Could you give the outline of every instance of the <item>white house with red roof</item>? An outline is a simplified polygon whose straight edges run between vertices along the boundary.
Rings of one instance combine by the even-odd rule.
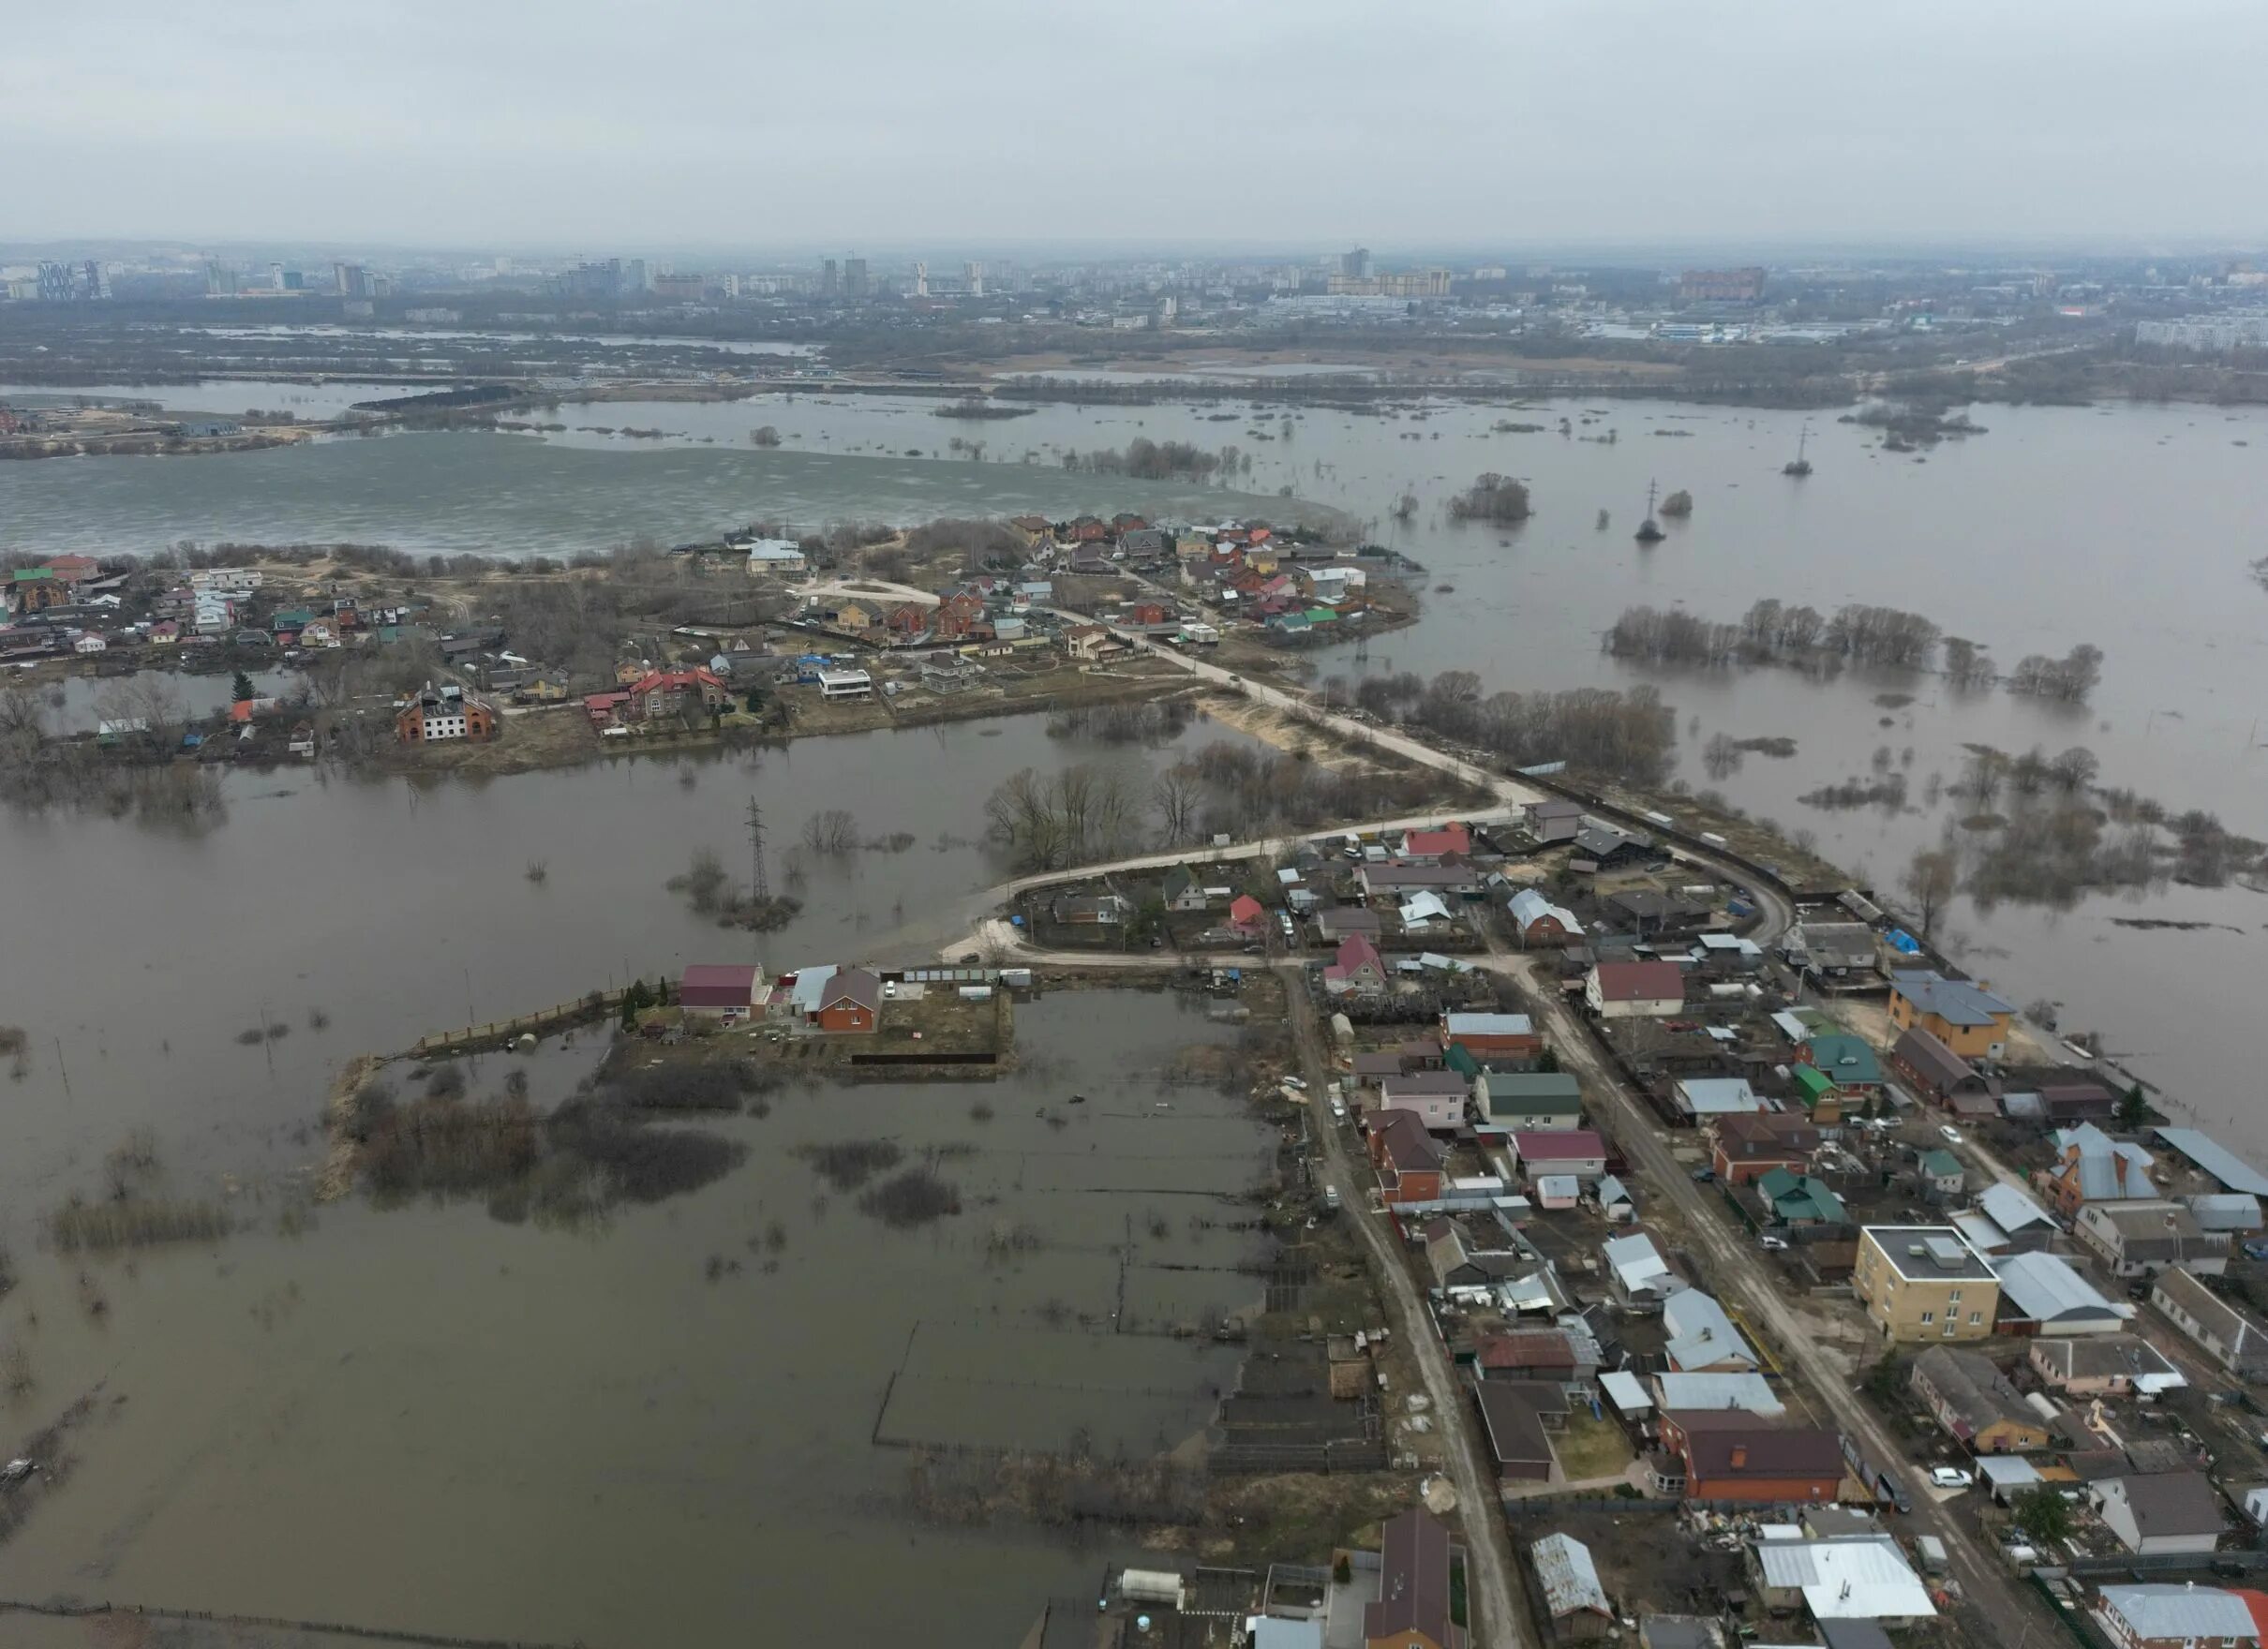
[[[1685,999],[1683,972],[1675,962],[1652,960],[1596,963],[1585,982],[1585,1001],[1593,1013],[1604,1018],[1659,1018],[1681,1012]]]
[[[1374,943],[1365,935],[1349,934],[1340,942],[1335,960],[1324,967],[1323,973],[1324,988],[1329,995],[1379,991],[1384,989],[1387,974],[1382,959]]]
[[[1418,864],[1437,864],[1449,854],[1465,855],[1470,853],[1470,836],[1468,826],[1460,822],[1454,822],[1436,829],[1405,831],[1399,856],[1405,862]]]

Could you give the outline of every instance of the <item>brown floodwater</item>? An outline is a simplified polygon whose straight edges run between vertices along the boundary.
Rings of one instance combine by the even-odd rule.
[[[1117,1546],[1015,1525],[938,1528],[906,1508],[911,1446],[963,1444],[1141,1455],[1186,1441],[1235,1377],[1235,1354],[1171,1330],[1256,1300],[1264,1241],[1241,1227],[1254,1211],[1232,1198],[1266,1172],[1276,1137],[1235,1094],[1167,1083],[1174,1051],[1231,1035],[1171,993],[1055,995],[1018,1008],[1023,1068],[999,1082],[813,1087],[772,1095],[770,1114],[700,1122],[747,1145],[743,1166],[705,1189],[576,1231],[497,1224],[475,1201],[333,1206],[284,1236],[278,1195],[249,1190],[232,1202],[247,1228],[226,1241],[91,1260],[17,1249],[23,1280],[0,1308],[0,1333],[25,1345],[38,1386],[7,1418],[26,1432],[87,1389],[96,1413],[70,1436],[77,1470],[0,1550],[0,1597],[105,1599],[446,1633],[610,1644],[909,1641],[992,1646],[1014,1640],[1050,1593],[1081,1592]],[[921,1230],[889,1230],[817,1178],[796,1147],[887,1137],[958,1186],[962,1212]],[[575,1064],[536,1065],[535,1097],[558,1097]],[[473,1075],[473,1092],[495,1092],[508,1064],[493,1056]],[[994,1252],[995,1232],[1036,1231],[1038,1246]]]

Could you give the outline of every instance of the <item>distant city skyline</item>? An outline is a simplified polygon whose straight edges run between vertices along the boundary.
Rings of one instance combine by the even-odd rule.
[[[1371,247],[1381,263],[1442,248],[1665,244],[1697,250],[1992,241],[2241,245],[2264,232],[2251,69],[2268,45],[2268,8],[2223,0],[2171,0],[2146,17],[2094,0],[1976,7],[1920,0],[1891,16],[1786,0],[1720,1],[1672,14],[1629,0],[1587,6],[1470,4],[1391,16],[1350,0],[1250,0],[1232,7],[1158,0],[1138,16],[1009,0],[748,13],[662,0],[631,15],[584,1],[471,7],[412,0],[354,11],[212,11],[123,0],[113,7],[26,8],[10,17],[0,94],[11,115],[7,234],[28,242],[114,238],[589,248],[750,245],[959,260],[1025,244]],[[754,91],[709,82],[727,66],[761,67]]]

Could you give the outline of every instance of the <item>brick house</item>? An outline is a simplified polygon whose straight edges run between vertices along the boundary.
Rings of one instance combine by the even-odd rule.
[[[1709,1410],[1664,1412],[1658,1420],[1664,1455],[1679,1466],[1686,1499],[1776,1504],[1834,1502],[1845,1469],[1837,1434],[1822,1428],[1772,1426],[1743,1410]]]
[[[838,969],[826,982],[820,993],[814,1019],[821,1031],[841,1033],[872,1033],[877,1030],[881,997],[880,982],[875,974],[861,968]]]
[[[453,684],[436,688],[430,683],[397,707],[395,735],[401,743],[483,742],[494,736],[497,717],[492,706]]]
[[[1388,1207],[1435,1201],[1440,1197],[1443,1184],[1443,1157],[1419,1118],[1409,1111],[1387,1111],[1368,1136],[1369,1153]]]
[[[622,703],[616,712],[619,720],[640,721],[666,719],[694,711],[715,712],[729,704],[729,692],[721,678],[704,666],[644,673],[627,690]]]
[[[2015,1012],[2013,1006],[1973,981],[1948,980],[1932,969],[1894,972],[1888,1005],[1890,1021],[1902,1031],[1917,1028],[1927,1031],[1960,1057],[1998,1059],[2004,1056]]]
[[[1716,1120],[1711,1165],[1719,1181],[1731,1185],[1746,1184],[1776,1167],[1798,1174],[1805,1172],[1821,1140],[1820,1129],[1800,1118],[1782,1113],[1733,1114]]]
[[[728,1014],[750,1015],[764,979],[759,969],[752,965],[727,964],[693,964],[684,969],[678,986],[679,1003],[685,1014],[717,1018]]]

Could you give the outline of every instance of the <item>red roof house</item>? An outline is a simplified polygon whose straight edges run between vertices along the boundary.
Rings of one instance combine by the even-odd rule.
[[[1683,971],[1673,961],[1599,962],[1586,980],[1586,1001],[1593,1012],[1604,1018],[1658,1017],[1680,1011],[1684,1003]]]
[[[1383,989],[1386,980],[1385,966],[1374,943],[1365,935],[1350,934],[1339,943],[1335,959],[1323,969],[1323,977],[1326,992],[1335,995],[1353,991]]]
[[[1463,823],[1454,823],[1435,830],[1413,830],[1405,833],[1401,858],[1409,862],[1425,864],[1437,863],[1449,854],[1466,855],[1470,852],[1470,831]]]
[[[1389,1110],[1368,1137],[1371,1158],[1377,1169],[1385,1202],[1390,1206],[1439,1200],[1442,1190],[1443,1156],[1417,1114],[1407,1110]]]
[[[1240,895],[1230,904],[1229,914],[1231,927],[1241,933],[1256,934],[1264,929],[1266,919],[1265,908],[1250,895]]]

